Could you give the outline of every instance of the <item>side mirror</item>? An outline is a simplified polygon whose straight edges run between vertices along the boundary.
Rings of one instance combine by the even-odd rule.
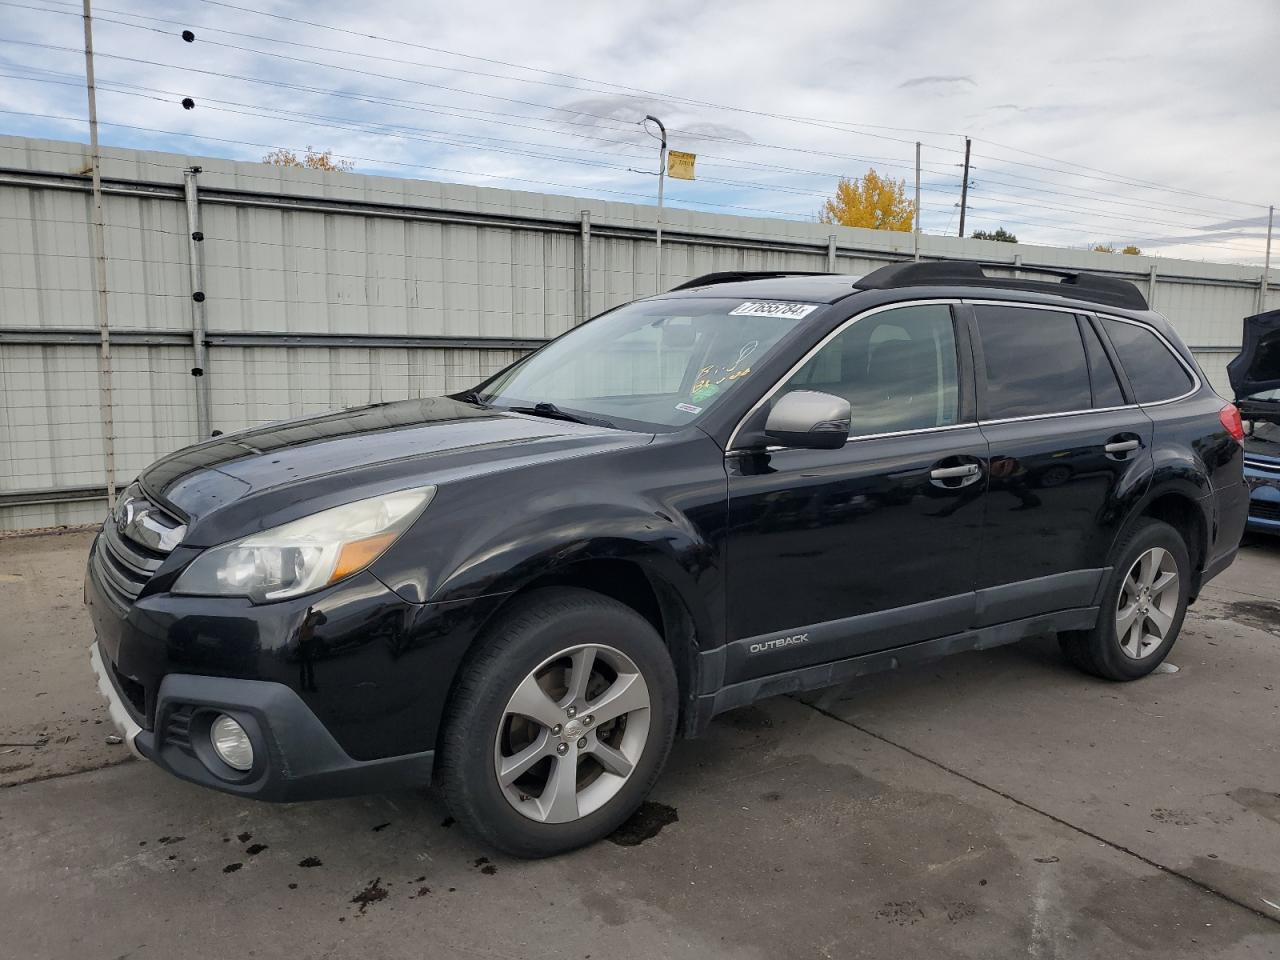
[[[774,402],[766,421],[765,434],[767,441],[784,446],[805,449],[837,449],[843,447],[848,437],[851,423],[851,406],[846,399],[830,394],[814,391],[796,390],[788,393]]]

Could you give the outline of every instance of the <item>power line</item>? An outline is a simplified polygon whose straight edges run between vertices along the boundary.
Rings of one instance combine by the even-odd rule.
[[[1194,197],[1255,207],[1267,206],[1256,202],[1238,200],[1186,190],[1127,177],[1122,174],[1103,175],[1108,171],[1099,171],[1089,174],[1079,174],[1056,167],[1048,167],[1023,161],[1011,161],[1006,159],[1005,162],[1034,169],[1062,173],[1069,175],[1141,188],[1181,194]],[[1078,167],[1089,172],[1097,169],[1049,157],[1052,161]],[[1036,156],[1040,155],[994,143],[993,141],[985,141],[1006,149],[1010,149]],[[991,156],[991,159],[999,160],[999,157]]]
[[[264,110],[277,114],[272,119],[292,123],[315,125],[314,121],[327,128],[359,133],[371,133],[439,145],[477,149],[616,171],[628,171],[626,167],[602,162],[517,149],[511,147],[546,147],[540,144],[438,130],[408,127],[381,122],[294,111],[281,115],[284,108],[207,97],[204,109],[261,119]],[[1196,225],[1125,216],[1100,211],[1030,202],[1024,199],[987,195],[991,201],[1023,207],[1085,214],[1095,219],[1147,223],[1186,229],[1197,229]],[[705,182],[757,190],[764,186],[776,192],[823,199],[825,195],[810,190],[775,184],[750,183],[737,180],[703,177]],[[145,98],[160,102],[172,102],[161,96],[104,88],[104,92]],[[572,148],[579,152],[608,156],[619,156],[581,148]],[[922,192],[950,196],[946,192],[926,187]],[[40,78],[18,77],[36,82],[64,82]],[[177,96],[175,92],[152,88],[143,88],[159,93]],[[781,173],[809,173],[780,168]],[[487,140],[485,145],[467,141],[468,136],[471,140]],[[229,108],[210,105],[210,103],[230,104]],[[645,157],[621,157],[642,161]],[[433,138],[413,134],[436,134]],[[250,109],[240,110],[231,107],[244,107]]]
[[[442,70],[494,79],[537,84],[571,90],[616,95],[612,91],[472,70],[465,68],[438,65],[366,53],[353,53],[348,50],[205,26],[200,29],[220,34],[275,44],[284,44],[305,49],[384,61],[419,68]],[[741,107],[713,103],[680,96],[640,90],[636,88],[622,88],[673,101],[717,109],[743,113],[811,126],[820,127],[840,132],[907,144],[914,144],[914,140],[840,127],[831,122],[813,118],[802,118]],[[355,72],[378,78],[436,87],[470,95],[491,97],[495,95],[460,89],[394,75],[376,73],[338,64],[305,59],[220,41],[202,38],[200,42],[253,54],[333,69]],[[18,3],[13,0],[0,0],[0,4],[46,13],[77,16],[72,10],[64,11]],[[165,30],[99,16],[97,20],[135,29],[167,34]],[[141,19],[177,26],[185,26],[182,22],[123,11],[111,11]],[[931,144],[934,149],[947,150],[951,148]],[[540,105],[550,109],[565,109]],[[451,52],[435,48],[440,52]],[[528,101],[511,100],[523,103]]]
[[[727,110],[869,136],[878,136],[855,129],[861,127],[953,137],[963,136],[955,131],[939,131],[834,120],[798,115],[781,114],[703,100],[530,66],[368,33],[246,7],[220,0],[200,0],[207,4],[340,33],[472,60],[593,84],[609,86],[622,90],[722,110]],[[986,140],[990,145],[1117,178],[1132,186],[1181,193],[1198,197],[1251,206],[1266,206],[1261,204],[1193,192],[1081,164]],[[497,78],[550,85],[595,92],[606,92],[585,87],[569,86],[498,74],[478,73],[460,68],[428,64],[361,52],[358,56]],[[208,27],[203,27],[214,32],[293,45],[330,52],[349,53],[338,49]],[[110,11],[137,18],[178,25],[174,22],[126,11]],[[1070,171],[1043,167],[1009,159],[1009,163],[1078,176]],[[932,145],[936,149],[959,153],[959,149]],[[905,143],[915,141],[881,136],[882,139]],[[51,0],[69,4],[70,0]],[[255,51],[267,56],[272,55],[263,51]]]
[[[201,0],[212,5],[247,13],[253,13],[287,22],[306,25],[347,35],[431,51],[436,53],[500,65],[511,68],[571,79],[579,82],[600,84],[623,90],[719,109],[748,113],[760,116],[817,126],[842,132],[873,136],[880,136],[852,129],[859,126],[948,136],[957,135],[941,131],[923,131],[912,128],[902,128],[842,121],[833,121],[810,117],[796,117],[688,98],[576,75],[547,70],[516,63],[466,54],[448,49],[365,33],[314,21],[257,10],[218,0]],[[275,43],[282,43],[303,48],[383,60],[412,66],[466,73],[498,79],[541,84],[569,89],[603,93],[609,92],[573,85],[559,84],[519,77],[468,70],[464,68],[429,64],[368,53],[352,54],[348,51],[324,46],[221,29],[202,25],[201,30]],[[1261,206],[1254,203],[1198,193],[1112,173],[1111,176],[1122,179],[1109,179],[1105,177],[1089,177],[1132,187],[1170,192],[1250,206]],[[1104,174],[1110,172],[1066,161],[990,141],[986,141],[996,146],[1094,172]],[[309,62],[261,50],[206,40],[205,42],[263,56],[276,57],[305,63]],[[1074,177],[1083,176],[1073,171],[1042,166],[1005,158],[994,158],[1009,164],[1060,173]],[[132,12],[99,8],[104,10],[137,19],[173,25],[182,25],[176,21]],[[351,70],[378,77],[412,83],[420,83],[407,78],[376,74],[336,64],[316,64],[342,70]],[[5,5],[51,13],[64,13],[76,16],[72,11],[63,11],[17,3],[12,0],[0,0]],[[112,20],[107,21],[123,26],[163,33],[167,32],[156,28]],[[542,104],[530,104],[526,101],[497,97],[512,102],[521,103],[554,110],[564,109]],[[441,88],[478,96],[495,96],[474,91],[458,91],[454,88]],[[615,119],[586,112],[580,112],[601,120]],[[882,139],[906,143],[913,142],[897,138],[881,136]],[[51,2],[71,6],[68,0],[47,0]],[[1009,174],[1018,179],[1031,179]],[[1172,208],[1163,208],[1173,212],[1179,212]],[[429,86],[442,86],[421,82]],[[938,149],[950,150],[950,148],[934,147]],[[907,165],[898,164],[905,169]]]
[[[407,109],[414,109],[406,101],[388,97],[356,97],[340,92],[270,80],[239,74],[235,74],[98,51],[97,56],[127,62],[180,70],[187,72],[284,88],[364,100],[368,102],[379,102],[405,105]],[[816,150],[727,137],[695,131],[686,131],[673,128],[672,132],[680,132],[692,138],[770,149],[824,156],[858,163],[881,162],[885,165],[914,170],[914,166],[888,162],[887,158],[862,158]],[[469,91],[461,91],[467,93],[535,107],[539,109],[558,110],[621,125],[621,129],[632,129],[635,125],[604,115],[581,111],[566,110],[536,103]],[[0,43],[5,43],[75,53],[74,48],[51,44],[0,37]],[[596,124],[559,118],[550,118],[545,122],[564,123],[574,123],[596,129]],[[471,107],[457,108],[474,112],[495,113]],[[400,78],[390,78],[409,83],[419,82]],[[441,87],[447,91],[455,88]],[[498,113],[507,116],[513,115]]]
[[[371,133],[447,146],[466,147],[520,155],[558,162],[591,166],[623,171],[629,168],[576,158],[494,146],[493,143],[547,149],[550,145],[449,131],[309,113],[261,104],[202,97],[201,105],[206,109],[260,119],[266,110],[275,115],[272,119],[293,123],[320,121],[322,126],[360,133]],[[774,183],[749,182],[711,177],[700,177],[705,182],[751,189],[766,189],[823,199],[827,196],[806,188],[802,189]],[[103,86],[103,92],[143,98],[165,103],[177,102],[159,94],[178,97],[178,92],[137,85],[127,85],[151,93],[142,93]],[[751,165],[790,175],[832,177],[837,174],[766,165]],[[78,81],[64,80],[0,73],[0,75],[31,82],[78,86]],[[631,156],[579,147],[571,147],[575,152],[645,161],[647,157]],[[738,167],[734,158],[724,158],[728,163],[706,165]],[[239,110],[209,105],[222,104],[250,109]],[[948,192],[930,188],[924,191],[949,196]],[[491,143],[475,144],[466,140],[483,140]],[[634,145],[624,141],[609,141],[630,146]],[[434,134],[434,137],[416,136],[412,134]]]
[[[535,184],[573,191],[585,190],[647,200],[651,199],[649,195],[594,186],[574,185],[532,178],[503,175],[424,164],[343,154],[336,157],[369,164],[438,171],[470,177]],[[305,149],[299,146],[241,140],[99,120],[101,125],[143,132],[274,150],[286,150],[293,152]],[[794,219],[795,211],[783,211],[718,202],[698,200],[682,196],[674,196],[677,202],[703,206],[742,210]],[[85,122],[83,117],[59,115],[4,109],[0,109],[0,114],[81,123]]]
[[[599,163],[573,158],[560,157],[517,150],[505,150],[499,147],[487,146],[479,147],[474,143],[456,141],[468,138],[472,140],[483,140],[513,144],[520,146],[533,146],[541,148],[550,147],[543,144],[532,144],[526,141],[512,141],[475,134],[457,133],[450,131],[419,131],[433,133],[454,139],[434,140],[418,137],[408,137],[401,133],[388,132],[388,129],[368,129],[376,123],[372,121],[358,121],[347,118],[335,118],[317,114],[299,114],[295,111],[290,111],[297,116],[310,116],[320,120],[337,121],[329,124],[335,129],[344,129],[359,133],[369,133],[396,136],[406,139],[423,139],[427,142],[456,147],[484,149],[549,160],[575,163],[607,169],[619,170],[624,169],[614,165]],[[475,91],[463,90],[436,84],[413,80],[409,78],[387,75],[331,63],[319,63],[318,66],[358,73],[373,77],[418,85],[430,86],[459,93],[488,97],[537,108],[569,113],[581,116],[589,116],[597,120],[614,123],[622,123],[615,118],[586,111],[571,110],[512,98],[498,97],[488,94],[482,94]],[[990,197],[993,201],[1023,206],[1034,209],[1060,210],[1064,212],[1073,212],[1082,213],[1102,220],[1127,220],[1137,222],[1150,222],[1185,229],[1193,230],[1198,228],[1193,225],[1166,221],[1139,220],[1135,218],[1072,207],[1055,207],[1047,205],[1030,203],[1025,200],[1013,198]],[[792,168],[786,168],[779,165],[767,165],[730,157],[721,157],[729,165],[744,165],[759,169],[764,169],[789,174],[811,176],[830,176],[835,175],[824,172],[814,171],[803,171]],[[513,78],[500,75],[447,67],[437,67],[433,65],[416,63],[396,58],[382,57],[375,54],[355,54],[370,59],[381,59],[404,64],[427,67],[434,69],[447,69],[459,72],[499,79],[514,79],[528,82],[526,78]],[[273,42],[279,42],[310,49],[315,49],[343,54],[348,52],[333,48],[282,40],[251,34],[245,34],[208,27],[203,27],[209,31]],[[312,62],[297,58],[241,46],[234,44],[221,43],[217,41],[205,40],[204,42],[260,56],[274,57],[295,62],[308,63]],[[738,140],[710,135],[698,134],[692,131],[687,131],[689,135],[707,139],[718,140],[737,143],[757,148],[768,149],[797,149],[777,145]],[[1150,205],[1128,204],[1123,201],[1104,199],[1097,202],[1106,203],[1112,203],[1123,206],[1142,206],[1146,209],[1167,209],[1171,212],[1184,212],[1199,216],[1208,216],[1213,215],[1209,211],[1195,210],[1189,210],[1185,208],[1161,208]],[[1175,188],[1166,188],[1146,182],[1135,180],[1128,180],[1127,185],[1136,186],[1142,189],[1170,190],[1196,196],[1201,196],[1207,199],[1224,199],[1201,194],[1197,194],[1187,191],[1179,191]],[[730,186],[750,188],[759,188],[761,184],[730,180],[721,180],[703,177],[704,181]],[[780,192],[811,196],[819,196],[806,190],[789,187],[771,182],[767,188]],[[796,119],[759,111],[751,111],[744,108],[727,107],[703,101],[689,101],[716,108],[740,110],[781,119]],[[3,5],[54,13],[69,13],[69,11],[60,11],[11,2],[11,0],[0,0]],[[168,67],[178,69],[193,69],[180,67],[174,64],[165,64],[152,61],[141,61],[137,58],[121,57],[109,54],[100,54],[104,56],[110,56],[120,60],[134,62],[144,62],[161,67]],[[1071,171],[1054,168],[1049,168],[1017,161],[1009,161],[1015,164],[1062,173],[1068,176],[1077,177],[1082,176]],[[146,19],[163,23],[174,23],[176,22],[125,11],[116,11],[123,15],[133,17],[137,19]],[[142,29],[163,34],[168,32],[154,28],[117,21],[107,21],[136,29]],[[60,48],[53,45],[33,43],[28,42],[27,45],[52,49],[61,49],[74,52],[71,48]],[[841,155],[827,153],[823,151],[800,150],[804,152],[844,159]],[[407,128],[387,123],[376,122],[377,127],[402,130]],[[1043,191],[1063,196],[1074,196],[1080,199],[1091,199],[1086,196],[1055,191]],[[597,135],[596,139],[606,142],[611,142],[631,146],[629,142],[604,138]],[[593,153],[600,155],[602,151],[593,151],[586,148],[573,147],[572,150],[581,153]],[[256,12],[229,4],[216,3],[215,5],[225,6],[250,12]],[[503,64],[521,69],[532,70],[538,69],[515,64]],[[258,78],[236,78],[243,79],[249,82],[269,83]],[[457,108],[467,110],[471,112],[483,112],[498,113],[495,111],[482,111],[477,108]],[[575,121],[559,119],[545,121],[555,123],[574,123]],[[223,110],[223,112],[253,116],[242,111],[230,110]],[[697,201],[685,201],[707,205],[736,206],[729,204],[713,204]],[[289,122],[302,122],[287,116],[274,118],[285,120]],[[446,53],[462,56],[468,56],[437,48],[430,48]],[[356,127],[335,125],[337,123],[358,123]],[[1015,189],[1031,189],[1015,184],[1006,184]],[[887,164],[909,169],[905,164]],[[544,133],[552,132],[533,127],[528,127]],[[857,160],[857,162],[868,162],[863,158],[847,158]],[[286,87],[291,85],[286,85],[276,82],[271,85]],[[1042,156],[1028,151],[1019,151],[1034,156]],[[217,72],[197,70],[196,72],[215,74]],[[1031,179],[1012,174],[1008,174],[1019,179]],[[341,28],[330,28],[322,24],[314,24],[317,26],[341,30]],[[235,101],[212,101],[235,104]],[[1233,203],[1243,203],[1243,201],[1226,200]],[[566,87],[570,89],[588,89],[579,87]],[[1076,164],[1083,169],[1095,169]],[[281,108],[267,108],[278,112]],[[595,124],[581,124],[595,128]],[[898,138],[884,137],[883,139],[893,140]],[[458,119],[475,119],[463,116]],[[258,106],[250,104],[238,104],[245,106]],[[183,136],[194,136],[189,134],[176,134]],[[560,84],[548,84],[554,86],[565,86]],[[818,125],[825,126],[825,122],[819,122]],[[24,43],[23,41],[9,41],[11,42]],[[887,162],[889,158],[880,158]],[[954,176],[948,172],[945,176]],[[455,113],[446,115],[459,116]],[[124,94],[126,91],[115,91]],[[617,156],[617,154],[607,154],[611,156]],[[1002,183],[1002,181],[992,181],[996,183]],[[470,171],[463,172],[473,175]],[[617,84],[610,84],[614,86],[622,86]],[[208,109],[218,109],[213,106]],[[123,127],[129,125],[117,125]],[[1016,150],[1019,148],[1007,148]]]

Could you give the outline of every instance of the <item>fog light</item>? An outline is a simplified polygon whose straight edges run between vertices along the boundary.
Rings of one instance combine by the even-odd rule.
[[[243,726],[230,716],[222,714],[215,719],[210,728],[210,739],[215,752],[222,761],[237,771],[249,771],[253,764],[253,748],[249,737]]]

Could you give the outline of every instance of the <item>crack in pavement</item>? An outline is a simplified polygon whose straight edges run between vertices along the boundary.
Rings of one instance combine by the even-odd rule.
[[[907,746],[811,703],[791,698],[819,714],[858,731],[863,734],[906,753],[943,771],[1079,834],[1126,855],[1152,868],[1177,878],[1203,892],[1280,926],[1279,918],[1177,869],[1158,862],[1145,855],[1058,816]]]
[[[98,771],[127,763],[135,759],[131,754],[117,758],[112,758],[97,764],[64,771],[50,771],[7,783],[0,783],[0,791],[25,786],[32,784],[46,782]]]

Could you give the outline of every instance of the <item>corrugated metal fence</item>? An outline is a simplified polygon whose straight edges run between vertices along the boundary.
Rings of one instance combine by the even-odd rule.
[[[339,407],[446,392],[468,386],[568,327],[617,304],[655,292],[653,208],[470,186],[331,173],[109,148],[103,159],[113,465],[107,463],[87,146],[0,136],[0,530],[94,521],[103,514],[107,470],[122,484],[160,455],[208,434]],[[1179,329],[1221,390],[1225,364],[1238,348],[1241,318],[1259,308],[1261,271],[1251,268],[925,236],[920,243],[924,258],[974,258],[1017,266],[1087,269],[1133,278]],[[911,235],[798,222],[667,211],[662,274],[667,287],[709,271],[736,269],[829,270],[859,274],[911,255]]]

